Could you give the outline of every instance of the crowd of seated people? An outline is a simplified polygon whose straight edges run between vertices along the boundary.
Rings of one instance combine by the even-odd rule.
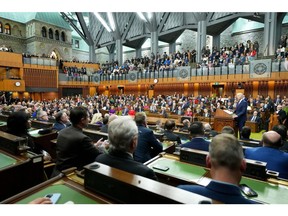
[[[234,46],[225,46],[220,48],[214,47],[210,50],[209,46],[202,48],[201,53],[201,62],[196,62],[196,50],[194,49],[190,51],[188,50],[178,51],[173,53],[167,54],[165,51],[163,54],[157,53],[156,55],[152,52],[150,58],[147,54],[143,57],[139,58],[126,59],[123,65],[119,65],[119,61],[106,62],[102,64],[97,72],[99,74],[115,75],[120,74],[125,74],[131,71],[148,72],[171,71],[178,67],[185,66],[189,66],[189,63],[196,63],[198,68],[203,67],[216,67],[232,65],[231,66],[248,64],[256,58],[259,51],[259,45],[256,40],[253,44],[249,39],[246,44],[244,43],[235,43]]]
[[[156,179],[152,171],[140,165],[163,151],[162,145],[153,134],[152,130],[147,128],[147,113],[149,116],[149,104],[154,103],[160,112],[161,107],[166,107],[171,108],[175,103],[186,111],[188,108],[194,110],[200,104],[203,109],[210,109],[209,104],[214,103],[216,107],[218,102],[224,106],[228,104],[227,100],[237,100],[231,97],[224,98],[211,98],[207,96],[188,96],[177,94],[167,96],[161,95],[151,98],[146,95],[139,96],[122,94],[108,96],[102,95],[98,95],[83,97],[79,95],[72,97],[67,97],[56,100],[35,101],[27,99],[0,106],[3,110],[10,110],[13,112],[26,111],[30,116],[43,121],[49,121],[53,117],[57,124],[63,116],[64,122],[71,117],[70,113],[73,112],[72,125],[66,122],[64,126],[58,129],[63,139],[67,140],[71,138],[70,127],[74,127],[72,131],[77,131],[83,138],[87,139],[87,147],[93,150],[94,154],[90,156],[94,159],[89,158],[89,161],[93,161],[96,157],[101,161],[109,165],[133,172],[139,173],[133,169],[128,169],[126,165],[118,163],[124,158],[133,166],[140,167],[145,172],[141,175]],[[212,138],[218,136],[217,132],[212,133],[211,126],[197,121],[190,121],[186,119],[188,122],[187,128],[191,138],[188,142],[181,144],[181,147],[200,149],[209,152]],[[112,147],[107,156],[103,156],[104,152],[99,146],[99,143],[94,143],[80,132],[77,128],[85,128],[90,121],[90,117],[99,115],[106,116],[103,120],[96,120],[96,116],[93,123],[105,122],[105,118],[109,123],[106,127],[105,133],[109,134],[108,138]],[[263,152],[266,154],[264,150],[272,148],[277,154],[287,158],[287,154],[282,149],[287,138],[287,129],[282,122],[281,126],[273,128],[276,132],[271,136],[271,131],[263,135],[261,143],[265,146],[259,148],[258,152]],[[131,136],[124,146],[119,146],[118,138],[119,136],[117,129],[120,125],[124,124],[121,119],[124,113],[118,114],[109,111],[118,107],[126,107],[134,111],[134,116],[130,118],[127,113],[127,119],[123,122],[130,121],[131,129],[127,124],[127,131],[131,131]],[[254,99],[256,104],[264,103],[263,108],[272,109],[271,107],[267,108],[270,99],[272,102],[274,112],[279,104],[286,104],[287,100],[286,98],[277,97],[274,99],[260,96]],[[175,122],[167,120],[165,124],[166,135],[167,139],[175,127]],[[269,165],[269,169],[279,172],[279,177],[287,180],[287,174],[282,170]],[[69,161],[64,163],[58,161],[56,173],[62,170],[66,166],[72,165]],[[243,127],[241,134],[241,139],[249,139],[249,128]],[[252,153],[260,157],[262,153],[255,153],[251,150],[245,149],[245,158],[249,158],[253,159]],[[233,130],[225,132],[228,127],[224,127],[220,134],[225,135],[221,139],[228,139],[225,134],[229,133],[235,135]],[[181,140],[176,136],[171,137],[180,144]],[[77,117],[78,111],[86,116],[82,118]],[[153,145],[153,151],[149,148],[145,148],[148,143]],[[58,160],[61,160],[67,156],[59,155]],[[76,164],[79,170],[84,164]],[[131,154],[138,163],[136,163],[130,158]],[[76,159],[75,150],[71,150]],[[109,124],[114,125],[109,131]],[[82,110],[75,111],[79,106]],[[143,110],[136,111],[141,106]],[[88,163],[82,157],[83,163]],[[265,161],[265,155],[261,160]],[[267,160],[268,164],[273,162]],[[215,177],[215,180],[222,180]],[[257,105],[251,109],[257,108]],[[137,126],[137,135],[135,130]],[[255,152],[257,147],[253,148]],[[144,108],[146,106],[146,114]],[[279,133],[278,137],[275,133]],[[274,143],[277,147],[273,147]],[[285,128],[282,131],[281,127]]]

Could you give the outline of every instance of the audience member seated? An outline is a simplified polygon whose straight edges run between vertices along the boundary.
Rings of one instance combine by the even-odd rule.
[[[230,126],[224,126],[221,131],[221,133],[225,133],[235,135],[235,130]]]
[[[251,132],[251,128],[248,126],[244,126],[240,132],[240,139],[242,140],[253,141],[257,141],[255,140],[250,138]]]
[[[47,112],[42,110],[40,110],[37,112],[36,119],[39,121],[43,121],[48,122],[49,119],[48,116]]]
[[[187,131],[188,132],[190,125],[190,121],[188,119],[184,119],[182,123],[183,123],[183,127],[179,129],[181,130],[179,131]]]
[[[212,128],[210,124],[208,123],[203,123],[204,130],[205,136],[207,139],[211,139],[209,138],[214,137],[219,134],[218,133],[218,132],[214,130],[212,130]]]
[[[105,115],[104,114],[103,123],[100,129],[100,132],[107,131],[108,131],[108,124],[109,118],[109,114]]]
[[[253,114],[250,119],[251,122],[257,122],[260,126],[261,121],[261,117],[258,115],[258,111],[255,110],[253,113]]]
[[[92,118],[91,122],[89,123],[99,125],[101,127],[103,124],[103,118],[101,113],[95,113]]]
[[[180,147],[184,147],[188,148],[201,150],[204,151],[208,151],[209,146],[210,142],[206,140],[204,131],[204,127],[202,123],[200,122],[192,122],[189,128],[190,135],[192,139],[188,142],[184,144],[181,144]]]
[[[14,112],[10,114],[7,120],[7,132],[16,136],[22,137],[27,139],[27,144],[31,151],[37,154],[43,154],[44,156],[44,160],[51,160],[51,157],[49,153],[43,150],[33,142],[33,138],[29,135],[28,130],[31,128],[30,115],[23,111],[17,111],[19,112]]]
[[[147,117],[145,112],[137,112],[135,116],[135,121],[137,125],[138,129],[138,141],[136,149],[134,152],[133,157],[134,155],[134,160],[143,163],[158,155],[159,153],[163,151],[163,147],[161,143],[157,140],[152,130],[147,127]]]
[[[113,114],[108,117],[108,121],[107,124],[104,124],[103,125],[100,130],[100,132],[107,133],[108,133],[108,129],[109,123],[116,119],[117,117],[118,119],[118,116],[114,114]],[[104,123],[104,121],[105,117],[104,116],[103,123]]]
[[[164,136],[166,140],[171,141],[177,141],[177,144],[181,144],[181,140],[179,136],[173,133],[174,129],[175,131],[175,125],[176,127],[175,121],[171,120],[167,120],[164,125]]]
[[[53,125],[53,130],[59,131],[71,125],[70,120],[69,122],[69,118],[66,112],[62,111],[60,111],[55,115],[55,119],[56,121]]]
[[[124,117],[120,117],[114,120],[109,125],[108,133],[110,148],[107,154],[103,154],[99,155],[95,160],[99,162],[115,168],[119,169],[135,174],[152,179],[157,180],[157,178],[153,170],[139,162],[133,160],[133,154],[137,146],[138,138],[138,129],[136,124],[130,116],[126,116]]]
[[[288,152],[288,148],[287,135],[287,130],[286,126],[282,125],[276,125],[272,127],[272,130],[275,131],[281,136],[282,140],[282,144],[284,144],[280,147],[280,151],[281,150],[285,152]]]
[[[243,172],[246,168],[246,163],[243,157],[243,150],[236,137],[230,134],[219,134],[213,138],[211,143],[209,147],[209,154],[206,159],[206,164],[209,169],[210,167],[210,173],[212,179],[207,186],[195,185],[179,185],[178,187],[185,190],[198,194],[205,196],[212,199],[217,203],[232,204],[252,204],[257,202],[245,198],[241,193],[240,189],[238,186],[241,180]]]
[[[70,113],[70,120],[72,124],[71,126],[61,130],[58,135],[57,139],[56,150],[57,155],[56,166],[52,174],[52,177],[57,175],[63,170],[73,167],[75,167],[79,170],[83,169],[83,166],[88,164],[94,162],[96,158],[101,153],[97,147],[101,144],[101,140],[94,144],[91,138],[84,134],[82,130],[87,126],[90,120],[89,115],[87,108],[79,106],[72,109]]]
[[[274,171],[279,172],[279,177],[281,178],[288,179],[288,153],[284,152],[279,149],[282,145],[282,140],[281,135],[274,131],[270,131],[263,133],[262,140],[261,140],[263,147],[259,147],[251,148],[245,150],[245,158],[255,160],[266,162],[267,162],[267,169],[270,170]]]

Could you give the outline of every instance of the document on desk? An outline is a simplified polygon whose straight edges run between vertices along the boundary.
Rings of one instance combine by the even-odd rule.
[[[234,114],[233,113],[232,111],[226,110],[222,110],[225,112],[230,115]]]

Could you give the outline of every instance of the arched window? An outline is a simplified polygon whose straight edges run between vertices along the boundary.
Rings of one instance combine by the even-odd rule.
[[[61,39],[64,43],[66,41],[66,37],[65,32],[61,32]]]
[[[0,23],[0,33],[3,33],[3,26],[1,22]]]
[[[47,31],[45,27],[42,27],[42,37],[47,37]]]
[[[5,34],[7,34],[11,35],[11,26],[9,24],[5,24],[4,31]]]
[[[49,39],[53,39],[53,31],[50,27],[49,32]]]
[[[59,31],[57,29],[55,32],[55,39],[58,40],[59,40]]]

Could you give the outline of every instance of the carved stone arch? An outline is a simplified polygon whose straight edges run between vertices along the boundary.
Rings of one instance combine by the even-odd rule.
[[[48,52],[50,57],[50,54],[54,51],[56,55],[56,59],[58,60],[62,58],[63,60],[63,56],[65,56],[62,52],[62,51],[55,47],[51,47]]]
[[[48,29],[47,31],[48,28],[46,26],[42,26],[41,31],[42,38],[43,37],[47,38],[47,33]]]
[[[55,38],[55,40],[60,40],[60,32],[57,28],[54,32]]]
[[[7,34],[11,35],[11,25],[8,23],[7,22],[4,26],[4,33]]]
[[[54,39],[54,32],[53,28],[50,27],[48,31],[48,38],[50,39]]]

